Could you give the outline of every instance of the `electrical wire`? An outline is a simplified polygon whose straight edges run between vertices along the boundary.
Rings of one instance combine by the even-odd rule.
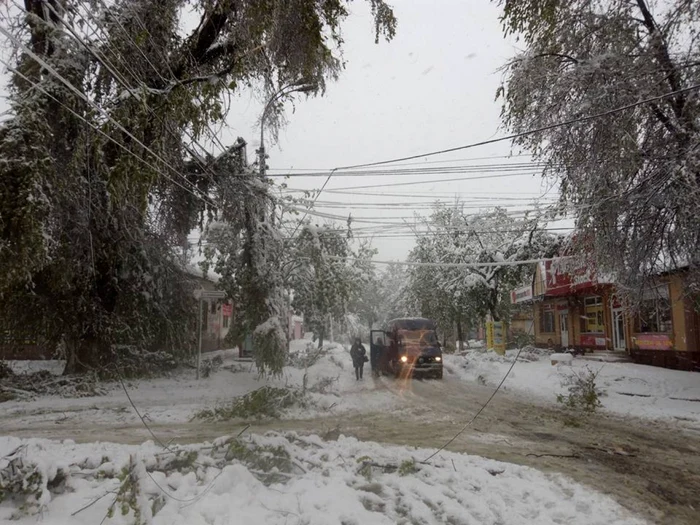
[[[532,154],[514,154],[512,155],[498,155],[479,157],[453,159],[426,161],[411,163],[406,163],[398,164],[398,166],[405,166],[446,163],[451,162],[459,162],[483,160],[501,159],[505,159],[523,157],[532,157]],[[268,168],[268,171],[302,171],[306,172],[315,171],[327,172],[331,170],[331,168]]]
[[[700,84],[696,84],[683,88],[669,92],[605,111],[585,116],[575,118],[541,127],[520,132],[501,137],[481,141],[455,147],[413,155],[373,162],[340,167],[339,169],[353,169],[377,166],[424,158],[468,149],[529,136],[549,130],[612,115],[654,102],[700,89]]]
[[[196,198],[200,199],[209,204],[216,207],[211,201],[204,200],[201,195],[193,193],[190,189],[170,177],[158,168],[142,157],[132,151],[108,134],[90,122],[67,105],[47,91],[44,87],[30,79],[2,59],[0,59],[0,63],[4,65],[9,71],[15,74],[43,93],[51,99],[66,109],[77,118],[85,123],[94,130],[119,147],[139,161],[172,182],[176,185]]]
[[[121,131],[165,166],[185,180],[188,180],[184,175],[170,165],[149,147],[144,144],[117,121],[105,110],[87,98],[83,93],[45,61],[41,58],[4,28],[0,25],[0,32],[12,42],[62,83],[71,91],[115,125]],[[67,108],[76,116],[80,118],[124,149],[129,152],[138,157],[138,156],[97,128],[93,126],[84,118],[80,116],[65,104],[59,101],[51,95],[37,83],[29,79],[3,60],[2,63],[12,72],[19,75],[57,102]],[[216,207],[214,203],[193,192],[158,169],[150,166],[155,171],[197,198],[204,202]]]

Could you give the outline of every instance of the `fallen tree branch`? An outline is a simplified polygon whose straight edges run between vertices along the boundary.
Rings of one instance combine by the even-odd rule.
[[[72,513],[71,512],[71,516],[75,516],[81,512],[89,508],[98,502],[105,497],[110,494],[114,494],[118,491],[108,491],[94,499],[89,503],[81,508]]]

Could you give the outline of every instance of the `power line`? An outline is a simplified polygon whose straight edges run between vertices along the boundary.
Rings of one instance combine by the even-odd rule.
[[[187,181],[185,176],[170,165],[149,147],[144,144],[117,121],[106,111],[88,99],[83,93],[45,61],[41,58],[4,28],[0,25],[0,32],[62,83],[71,91],[115,125],[116,127],[172,171]],[[65,104],[59,101],[51,95],[37,83],[29,79],[5,62],[1,62],[12,72],[19,75],[63,106],[111,140],[143,162],[144,160],[124,146],[91,124],[84,118],[76,113]],[[214,203],[206,200],[200,195],[196,194],[158,169],[146,162],[147,165],[172,182],[202,201],[215,207]]]
[[[389,261],[343,257],[339,256],[326,256],[327,258],[332,259],[355,263],[358,262],[377,264],[395,265],[413,267],[451,268],[496,268],[506,266],[518,266],[538,264],[538,263],[568,259],[569,257],[546,258],[523,260],[507,260],[499,262],[467,263],[452,263],[428,262],[406,261]]]
[[[656,96],[647,98],[640,101],[590,115],[576,118],[505,136],[455,147],[392,159],[341,167],[338,169],[352,169],[384,165],[389,164],[439,155],[473,148],[528,136],[550,130],[611,115],[674,96],[700,89],[700,84],[694,84],[694,85]]]
[[[452,162],[461,162],[482,160],[505,159],[523,157],[532,157],[532,154],[515,154],[513,155],[498,155],[479,157],[452,159],[428,161],[398,164],[400,166],[422,165],[429,164],[436,164]],[[268,170],[275,171],[315,171],[328,172],[333,168],[268,168]]]
[[[314,202],[325,188],[335,171],[370,167],[408,161],[472,148],[527,136],[549,130],[614,114],[646,104],[690,91],[700,89],[700,83],[692,86],[650,98],[603,112],[558,123],[494,139],[487,140],[456,147],[414,155],[369,163],[333,168],[314,200]],[[362,189],[380,187],[384,187],[388,185],[367,185],[342,189]],[[474,180],[480,177],[467,178],[437,181],[431,182],[449,182],[463,180]],[[418,182],[396,183],[390,186],[420,184],[427,183],[419,180]],[[500,177],[505,175],[497,175]]]
[[[491,395],[471,419],[464,425],[465,426],[443,445],[425,459],[420,463],[426,463],[438,454],[458,438],[476,419],[487,407],[498,392],[510,374],[521,353],[523,348],[521,347],[518,351],[511,365],[501,381]],[[528,332],[528,333],[532,330],[532,324]]]
[[[450,166],[414,168],[402,168],[359,170],[338,170],[334,172],[334,176],[351,177],[405,176],[412,176],[435,174],[468,173],[478,173],[511,172],[515,173],[522,172],[537,172],[549,166],[542,163],[511,163],[509,164],[456,165]],[[295,172],[293,173],[283,173],[271,174],[272,177],[321,177],[326,176],[326,172]],[[565,167],[564,165],[554,167]]]
[[[536,192],[518,192],[484,191],[464,191],[462,192],[447,193],[429,192],[433,199],[453,199],[458,198],[462,201],[460,196],[464,195],[472,199],[498,200],[506,197],[499,197],[505,195],[530,195],[529,199],[548,198],[546,193]],[[394,193],[380,192],[358,192],[347,190],[337,189],[326,189],[325,193],[344,195],[350,195],[380,197],[413,198],[418,198],[422,199],[426,198],[426,194],[417,194],[414,192],[398,192]],[[315,190],[285,187],[280,189],[285,193],[289,194],[294,193],[310,193]],[[487,195],[490,197],[478,197],[474,195]],[[558,196],[554,196],[550,198],[558,198]]]
[[[332,190],[349,190],[364,189],[386,187],[409,186],[416,185],[433,184],[466,181],[502,178],[512,177],[516,176],[529,175],[533,177],[540,173],[535,172],[531,173],[492,174],[488,175],[471,177],[462,177],[443,179],[405,182],[400,182],[366,185],[343,187]],[[320,193],[325,188],[325,183]]]

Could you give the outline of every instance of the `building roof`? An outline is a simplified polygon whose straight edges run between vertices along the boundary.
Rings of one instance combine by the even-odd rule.
[[[211,271],[211,270],[206,273],[204,271],[199,265],[200,264],[191,262],[186,265],[184,269],[185,273],[194,277],[215,283],[220,282],[221,276],[215,272]]]

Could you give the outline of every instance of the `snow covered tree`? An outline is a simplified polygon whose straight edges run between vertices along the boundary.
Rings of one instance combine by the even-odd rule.
[[[590,239],[599,267],[631,290],[639,290],[648,276],[660,270],[689,266],[691,279],[697,287],[700,282],[700,216],[697,212],[700,178],[700,2],[685,0],[502,0],[504,31],[520,36],[527,48],[505,67],[504,83],[498,92],[503,98],[503,120],[515,133],[538,129],[543,131],[520,136],[516,142],[547,164],[545,174],[560,180],[562,206],[576,211],[579,236]],[[565,126],[552,125],[573,120]],[[611,113],[617,108],[635,106]],[[599,113],[602,117],[586,118]]]
[[[350,230],[343,232],[333,225],[319,226],[306,224],[294,242],[294,253],[293,258],[296,263],[292,271],[290,282],[293,293],[292,307],[304,314],[305,325],[311,328],[318,340],[319,349],[327,333],[330,318],[340,319],[345,315],[347,306],[357,288],[362,285],[362,281],[358,280],[359,273],[353,262],[345,259],[354,257],[350,246],[351,238]]]
[[[357,260],[351,267],[354,274],[352,277],[354,284],[351,295],[348,302],[348,310],[352,315],[356,315],[361,322],[366,323],[367,329],[371,330],[373,325],[378,319],[380,315],[380,295],[376,294],[379,286],[379,280],[375,269],[372,263],[372,258],[376,253],[376,249],[371,248],[371,243],[362,240],[356,255]]]
[[[115,344],[129,344],[143,350],[162,348],[185,350],[190,342],[193,312],[192,285],[183,275],[180,249],[192,229],[220,219],[241,242],[230,246],[245,271],[238,277],[241,305],[255,310],[248,320],[271,345],[263,358],[272,369],[279,369],[281,346],[274,344],[280,291],[266,260],[275,237],[265,218],[270,205],[267,185],[249,173],[223,169],[225,159],[238,153],[237,143],[215,158],[204,153],[199,141],[212,138],[212,128],[226,119],[226,97],[247,86],[269,95],[283,85],[307,83],[322,93],[327,80],[334,79],[341,67],[341,25],[348,15],[346,0],[125,0],[89,2],[74,0],[25,0],[0,14],[0,25],[11,53],[10,116],[0,128],[0,317],[9,331],[41,333],[49,345],[64,341],[69,358],[66,372],[79,372],[113,363]],[[375,17],[377,37],[393,38],[396,22],[390,8],[381,0],[369,0]],[[195,28],[184,34],[186,16],[200,19]]]
[[[496,208],[492,211],[478,214],[466,214],[460,202],[450,205],[438,202],[430,218],[423,222],[429,234],[419,236],[409,258],[416,265],[408,266],[410,297],[425,316],[434,318],[444,328],[457,325],[460,342],[469,324],[484,318],[487,314],[497,321],[507,318],[509,302],[507,296],[510,290],[527,280],[533,270],[533,265],[518,265],[519,261],[551,256],[557,241],[541,230],[538,217],[515,218],[503,208]],[[490,266],[460,266],[485,263]]]

